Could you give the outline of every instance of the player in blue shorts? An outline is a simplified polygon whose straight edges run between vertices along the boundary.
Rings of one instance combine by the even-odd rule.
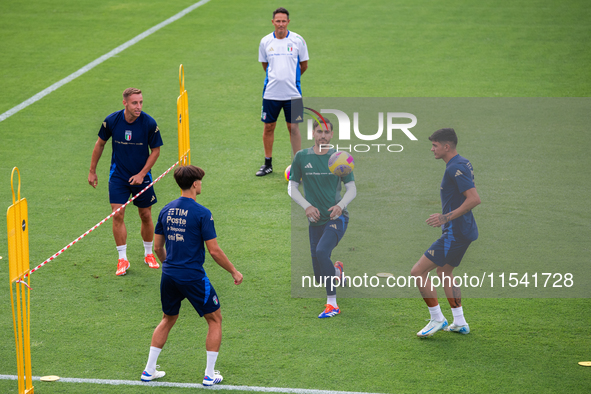
[[[417,280],[420,292],[428,307],[431,317],[429,323],[416,334],[420,337],[427,337],[442,329],[463,334],[469,334],[470,330],[463,313],[460,288],[453,285],[453,269],[459,265],[470,243],[478,238],[478,228],[471,210],[481,202],[474,183],[474,172],[470,162],[456,152],[457,136],[453,128],[445,128],[436,131],[428,138],[432,143],[431,149],[436,159],[442,159],[446,164],[446,169],[441,184],[440,191],[442,206],[442,213],[432,214],[425,222],[431,226],[436,227],[442,227],[442,235],[424,254],[413,267],[411,271],[412,276],[422,278]],[[431,288],[431,282],[428,278],[429,274],[433,269],[437,269],[437,274],[443,283],[444,290],[454,317],[453,323],[449,325],[442,313],[438,300],[436,290]]]
[[[341,178],[331,173],[328,166],[328,161],[331,155],[336,151],[327,147],[333,135],[333,125],[325,118],[325,124],[314,123],[314,131],[315,145],[310,148],[301,150],[296,154],[292,163],[288,191],[293,200],[304,209],[309,222],[309,232],[310,248],[315,279],[316,283],[325,283],[327,298],[324,311],[319,314],[318,318],[328,318],[340,313],[336,298],[336,287],[345,285],[344,280],[343,264],[339,261],[332,263],[331,256],[333,250],[344,236],[349,220],[349,214],[346,207],[356,197],[356,189],[353,172]],[[305,199],[298,188],[301,179],[304,186]],[[341,182],[345,185],[346,193],[341,197]],[[333,280],[336,276],[341,280]]]
[[[235,268],[218,244],[212,214],[208,209],[196,202],[196,196],[200,194],[204,172],[201,168],[189,165],[175,169],[174,177],[182,192],[181,197],[171,202],[161,210],[155,230],[155,251],[162,264],[162,274],[160,287],[163,318],[153,333],[147,365],[141,377],[141,381],[150,381],[164,376],[165,372],[156,370],[157,359],[179,314],[182,300],[186,298],[201,317],[205,318],[208,324],[208,331],[206,339],[206,347],[207,365],[203,382],[204,387],[220,383],[223,379],[219,372],[214,369],[221,343],[222,333],[222,318],[219,299],[203,267],[205,256],[204,243],[215,262],[230,273],[236,285],[242,284],[243,276]]]
[[[259,48],[259,61],[266,73],[263,92],[263,101],[261,115],[261,120],[264,124],[263,138],[265,158],[265,162],[256,173],[257,176],[265,176],[273,171],[272,162],[272,151],[277,120],[282,109],[284,113],[294,156],[301,148],[301,137],[298,123],[303,122],[303,109],[300,77],[307,70],[309,57],[306,42],[300,35],[287,29],[290,20],[288,11],[281,6],[273,12],[272,24],[274,25],[275,31],[262,38]]]
[[[106,117],[101,126],[92,155],[88,183],[95,188],[98,182],[96,167],[108,140],[112,137],[112,154],[109,178],[109,198],[113,213],[128,201],[130,197],[136,195],[152,182],[151,169],[159,157],[160,148],[163,144],[156,121],[142,110],[143,104],[143,98],[141,90],[133,88],[127,88],[123,93],[123,101],[124,109],[113,113]],[[151,214],[151,206],[158,202],[152,186],[134,201],[141,219],[141,235],[143,239],[145,253],[144,262],[151,268],[158,269],[159,265],[156,261],[152,251],[154,227]],[[127,233],[124,221],[125,208],[113,216],[113,232],[119,257],[116,275],[125,275],[130,265],[126,252]]]

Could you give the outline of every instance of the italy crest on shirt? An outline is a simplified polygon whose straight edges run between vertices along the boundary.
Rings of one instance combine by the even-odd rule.
[[[126,141],[130,141],[132,138],[132,131],[130,130],[126,130],[125,133],[125,139]]]
[[[289,52],[293,52],[293,44],[288,44],[287,47],[287,51]]]

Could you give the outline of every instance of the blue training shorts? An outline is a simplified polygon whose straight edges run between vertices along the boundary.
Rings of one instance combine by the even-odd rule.
[[[446,231],[438,240],[434,242],[428,250],[424,254],[428,259],[438,266],[442,267],[448,264],[456,268],[460,263],[471,242],[466,240],[458,240],[451,234]]]
[[[147,175],[142,185],[130,185],[129,183],[118,178],[112,177],[109,181],[109,199],[111,204],[125,204],[131,197],[136,195],[144,189],[148,185],[152,182]],[[151,187],[133,201],[133,204],[139,208],[147,208],[158,202],[153,187]]]
[[[303,122],[303,108],[302,99],[301,99],[288,100],[284,101],[263,99],[261,114],[261,120],[265,123],[273,123],[277,121],[281,109],[283,109],[286,123],[299,123]]]
[[[206,314],[213,313],[221,307],[216,293],[207,276],[203,277],[202,280],[191,282],[177,282],[170,276],[163,273],[161,276],[161,283],[160,287],[162,310],[164,314],[171,316],[179,315],[182,300],[186,298],[190,301],[194,308],[201,317]]]

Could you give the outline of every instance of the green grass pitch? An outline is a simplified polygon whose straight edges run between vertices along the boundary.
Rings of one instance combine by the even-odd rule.
[[[87,185],[90,157],[103,117],[121,108],[121,91],[131,85],[144,90],[144,110],[158,121],[165,145],[152,173],[157,177],[176,161],[176,105],[179,64],[184,64],[191,125],[192,162],[206,170],[200,202],[212,210],[221,246],[246,278],[241,287],[234,286],[229,275],[207,258],[206,269],[221,298],[225,334],[216,368],[221,370],[226,384],[256,386],[389,393],[447,391],[472,393],[587,392],[591,384],[591,368],[578,367],[577,362],[591,360],[591,308],[588,298],[464,298],[464,308],[473,332],[466,336],[439,333],[428,341],[415,338],[429,313],[419,298],[341,298],[342,315],[318,321],[324,298],[291,298],[291,205],[282,171],[290,162],[290,148],[285,126],[278,124],[274,153],[275,173],[261,180],[253,176],[263,160],[259,114],[264,73],[257,59],[258,41],[272,30],[271,11],[281,5],[291,12],[290,29],[306,38],[311,59],[302,80],[304,97],[532,97],[591,97],[590,62],[591,6],[584,0],[458,1],[260,1],[213,0],[0,123],[0,206],[11,206],[10,171],[17,165],[22,175],[21,194],[29,203],[31,268],[37,265],[108,215],[107,181],[110,147],[105,152],[98,167],[99,184],[96,190]],[[137,210],[127,209],[129,274],[119,279],[114,275],[117,256],[109,221],[32,276],[32,374],[82,378],[138,380],[146,362],[152,331],[160,319],[159,273],[143,264]],[[459,152],[474,163],[483,205],[474,210],[482,235],[467,253],[464,269],[477,260],[491,264],[554,264],[557,273],[562,263],[589,265],[591,227],[589,138],[583,128],[540,133],[497,128],[495,137],[459,127]],[[192,0],[16,1],[0,1],[0,115],[99,57],[196,2]],[[396,189],[395,202],[412,201],[396,213],[402,221],[392,223],[392,240],[401,272],[408,271],[438,234],[422,222],[439,208],[438,186],[444,163],[432,159],[426,137],[435,129],[416,127],[423,140],[398,159],[406,175]],[[198,383],[205,367],[205,325],[186,303],[159,361],[168,382]],[[0,375],[16,375],[16,359],[8,287],[6,225],[0,225],[0,278],[6,285],[0,293]],[[188,389],[35,382],[36,393],[185,393]],[[157,183],[154,214],[179,193],[170,174]],[[354,200],[350,231],[370,225]],[[0,380],[0,392],[17,393],[16,381]],[[341,247],[365,247],[351,232]],[[446,318],[452,318],[445,298],[440,300]]]

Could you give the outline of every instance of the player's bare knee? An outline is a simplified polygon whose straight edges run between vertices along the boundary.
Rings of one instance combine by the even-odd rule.
[[[424,276],[425,274],[423,271],[423,270],[419,264],[417,263],[412,267],[411,272],[410,271],[411,276],[420,277]]]
[[[441,279],[446,273],[443,269],[443,267],[437,267],[436,272],[437,272],[437,276]]]
[[[275,129],[276,123],[265,123],[264,128],[264,134],[273,134]]]
[[[438,266],[437,269],[437,275],[441,278],[445,276],[449,277],[453,277],[453,271],[454,267],[449,267],[451,266],[447,265],[442,267]]]
[[[176,322],[178,318],[179,315],[171,315],[163,314],[163,322],[165,322],[165,324],[169,326],[173,326]]]
[[[151,210],[147,208],[145,209],[139,209],[139,214],[141,221],[145,223],[149,223],[152,221]]]
[[[287,126],[289,132],[291,136],[296,136],[296,137],[300,135],[300,132],[299,127],[297,123],[288,123]]]
[[[217,309],[217,310],[211,313],[206,314],[203,316],[206,320],[208,324],[213,325],[220,325],[221,327],[222,319],[221,309]]]
[[[118,212],[113,216],[113,222],[118,224],[119,225],[123,224],[124,222],[124,218],[125,214],[123,210]]]

